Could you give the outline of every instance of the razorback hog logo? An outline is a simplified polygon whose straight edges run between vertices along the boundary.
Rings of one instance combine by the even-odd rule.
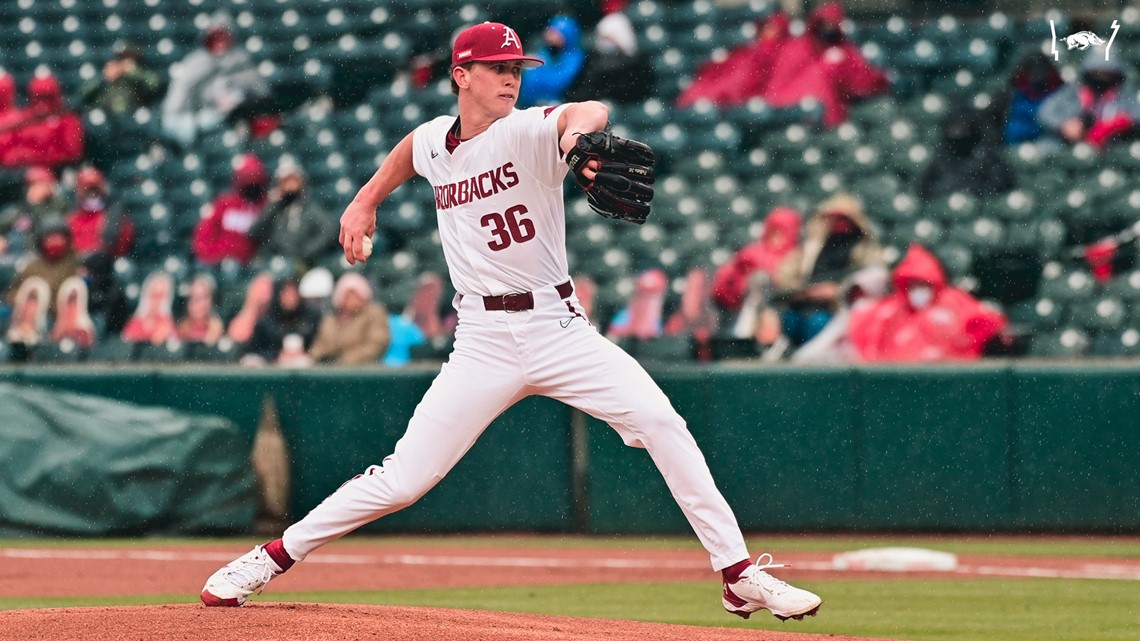
[[[1091,46],[1101,46],[1106,42],[1094,33],[1089,31],[1081,31],[1064,38],[1069,50],[1077,48],[1083,51],[1087,49]]]

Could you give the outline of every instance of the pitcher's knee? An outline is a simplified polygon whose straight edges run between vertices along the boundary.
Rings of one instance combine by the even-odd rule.
[[[394,508],[401,509],[405,508],[415,503],[427,493],[435,484],[435,480],[410,480],[406,479],[401,482],[392,482],[389,488],[389,500]]]
[[[627,424],[638,432],[649,434],[669,429],[685,429],[685,421],[668,403],[660,405],[641,405],[634,408],[626,417]]]

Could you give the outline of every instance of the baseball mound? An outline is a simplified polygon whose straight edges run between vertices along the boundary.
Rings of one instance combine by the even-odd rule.
[[[151,641],[197,641],[213,639],[232,639],[332,641],[376,639],[399,641],[446,639],[468,641],[583,641],[604,638],[608,641],[811,641],[856,641],[849,637],[754,630],[710,628],[625,621],[435,608],[321,604],[278,604],[262,603],[236,609],[181,605],[20,610],[0,612],[0,639],[24,641],[74,639],[97,641],[144,639]]]

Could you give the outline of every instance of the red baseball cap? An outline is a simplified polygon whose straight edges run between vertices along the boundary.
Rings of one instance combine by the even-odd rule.
[[[543,65],[542,59],[524,56],[520,38],[513,29],[501,23],[485,22],[466,29],[457,36],[453,47],[452,60],[453,66],[474,62],[522,61],[524,67],[531,68]]]

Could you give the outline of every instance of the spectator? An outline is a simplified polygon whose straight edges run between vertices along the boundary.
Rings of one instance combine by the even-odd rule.
[[[84,134],[82,122],[78,116],[67,108],[63,100],[62,90],[57,78],[51,74],[34,77],[28,84],[28,103],[22,114],[19,127],[15,130],[11,139],[0,151],[0,165],[7,167],[45,166],[53,168],[77,162],[84,156]]]
[[[1135,85],[1127,69],[1119,59],[1107,60],[1098,48],[1089,51],[1081,66],[1079,82],[1070,83],[1047,98],[1041,106],[1038,117],[1045,130],[1069,143],[1086,142],[1101,149],[1114,140],[1134,135],[1135,124],[1140,115],[1140,106]]]
[[[842,26],[845,16],[841,4],[834,2],[826,2],[815,9],[809,16],[805,33],[782,45],[771,69],[771,76],[762,93],[762,97],[772,106],[781,107],[796,105],[805,98],[814,98],[822,103],[824,110],[824,125],[834,127],[846,120],[848,104],[852,101],[886,93],[889,88],[889,82],[884,72],[873,66],[864,58],[857,45],[844,34]]]
[[[31,277],[24,280],[16,291],[13,303],[13,316],[7,332],[7,340],[14,345],[18,344],[23,347],[19,350],[26,356],[27,350],[37,345],[47,337],[47,314],[51,295],[49,285],[43,278]]]
[[[308,354],[314,362],[347,365],[374,363],[387,351],[390,337],[387,312],[381,304],[373,301],[372,287],[362,275],[354,272],[347,272],[338,280],[333,295],[333,313],[324,317],[321,321],[315,341]]]
[[[177,337],[184,342],[200,343],[211,347],[217,343],[224,333],[224,324],[214,307],[214,297],[216,286],[214,279],[205,273],[194,278],[190,284],[185,313],[176,326]]]
[[[1038,118],[1038,113],[1045,100],[1064,85],[1063,81],[1052,60],[1044,53],[1034,50],[1026,53],[1021,59],[1011,79],[1005,100],[1003,135],[1004,142],[1008,144],[1037,141],[1045,132]]]
[[[112,57],[104,65],[101,79],[91,81],[81,92],[81,105],[89,109],[99,109],[111,116],[123,116],[134,112],[137,108],[151,105],[161,94],[163,82],[160,74],[143,66],[141,51],[133,45],[126,44],[117,47]]]
[[[950,110],[943,120],[941,130],[942,143],[935,147],[932,159],[923,172],[918,185],[919,196],[927,202],[958,192],[971,194],[981,199],[991,199],[1015,187],[1014,172],[1005,159],[1004,150],[986,136],[982,117],[970,107],[959,107]]]
[[[80,264],[71,247],[70,232],[62,219],[52,219],[44,222],[37,244],[38,253],[17,275],[10,287],[11,294],[17,292],[24,281],[31,278],[39,278],[46,282],[49,288],[48,295],[38,301],[48,309],[52,307],[55,296],[63,282],[69,278],[78,275]]]
[[[856,197],[843,193],[832,197],[820,204],[807,226],[799,267],[790,272],[785,282],[790,291],[784,297],[787,306],[782,314],[783,333],[793,346],[799,346],[811,339],[829,322],[838,302],[841,281],[858,270],[881,263],[875,231]]]
[[[620,104],[640,103],[653,94],[655,84],[653,69],[645,55],[639,55],[636,36],[628,16],[617,10],[602,18],[595,28],[594,45],[581,74],[566,95],[566,102],[576,102],[594,99],[607,100]]]
[[[56,319],[51,331],[51,341],[58,344],[66,340],[85,350],[91,348],[95,340],[95,326],[88,312],[87,302],[88,296],[87,287],[83,280],[77,277],[70,277],[60,286],[56,303]]]
[[[72,235],[74,251],[83,259],[98,253],[105,253],[112,257],[124,256],[129,250],[134,238],[133,224],[122,212],[121,208],[111,202],[108,185],[102,173],[93,166],[85,166],[79,172],[76,179],[76,208],[68,215],[68,225]]]
[[[1003,330],[1008,322],[1002,314],[982,304],[965,292],[947,284],[943,270],[935,257],[919,245],[912,245],[907,254],[893,272],[894,292],[872,304],[854,309],[851,314],[850,327],[851,339],[861,359],[868,362],[935,362],[951,360],[974,360],[980,358],[986,344]]]
[[[790,361],[798,365],[819,364],[846,364],[856,362],[860,359],[850,336],[850,319],[853,311],[874,304],[886,293],[890,276],[885,267],[879,266],[872,266],[857,272],[848,277],[841,286],[841,302],[837,312],[822,331],[792,354]]]
[[[256,324],[250,340],[246,345],[247,354],[255,356],[262,362],[275,362],[282,350],[286,337],[293,335],[300,337],[301,341],[300,351],[306,351],[311,347],[321,320],[320,314],[306,306],[300,295],[297,281],[293,279],[286,279],[276,284],[271,305],[267,313],[260,318]]]
[[[642,273],[636,281],[634,293],[627,307],[617,313],[611,321],[607,337],[613,340],[625,338],[632,338],[642,340],[659,337],[663,331],[662,313],[668,285],[668,277],[661,269],[651,269]]]
[[[173,279],[166,272],[156,271],[149,275],[144,282],[136,311],[122,332],[123,341],[137,343],[164,344],[168,339],[176,338],[175,325],[172,313],[172,304],[174,289]]]
[[[754,97],[761,97],[766,88],[781,50],[791,39],[789,32],[789,19],[785,13],[778,11],[757,23],[757,41],[736,48],[722,61],[710,61],[701,66],[692,83],[678,98],[677,103],[679,107],[688,107],[702,100],[709,100],[721,107],[739,106]]]
[[[270,193],[268,205],[250,229],[250,236],[262,256],[283,256],[304,267],[314,264],[328,254],[337,240],[338,228],[335,221],[326,210],[310,198],[306,189],[305,178],[301,168],[292,159],[283,159],[279,164],[276,172],[277,184]]]
[[[543,43],[536,56],[545,62],[542,66],[526,70],[523,76],[519,99],[520,108],[529,106],[545,104],[557,104],[563,102],[565,93],[577,78],[583,67],[586,55],[580,43],[581,29],[577,22],[569,16],[561,15],[553,17],[543,34]]]
[[[192,249],[199,262],[204,265],[214,265],[229,257],[247,265],[254,257],[257,247],[249,232],[266,206],[268,176],[265,167],[255,154],[247,153],[240,157],[233,174],[232,189],[214,200],[210,214],[198,223],[193,235]]]
[[[757,270],[766,275],[771,286],[778,289],[786,285],[783,281],[794,271],[800,260],[799,246],[801,221],[799,213],[792,208],[780,206],[771,210],[765,220],[760,239],[740,250],[717,270],[713,284],[713,298],[719,306],[729,312],[739,312],[749,290],[749,281]]]
[[[399,367],[407,364],[411,359],[411,351],[413,347],[422,345],[427,341],[422,329],[402,314],[390,314],[389,319],[389,325],[390,341],[388,349],[383,358],[383,364],[390,367]]]
[[[268,92],[268,87],[247,53],[242,48],[234,46],[234,39],[228,16],[218,13],[203,34],[202,47],[193,51],[170,68],[170,85],[162,105],[162,129],[171,139],[182,145],[190,145],[201,133],[216,129],[241,106],[264,97]]]
[[[23,200],[10,204],[0,212],[0,255],[5,254],[17,255],[31,249],[31,245],[40,232],[44,221],[52,219],[61,219],[67,214],[68,204],[57,194],[57,183],[51,170],[43,167],[32,167],[24,172],[26,189]]]
[[[268,311],[273,298],[273,276],[266,271],[257,275],[250,281],[242,307],[230,321],[227,331],[228,337],[237,343],[244,344],[251,339],[257,323]]]

